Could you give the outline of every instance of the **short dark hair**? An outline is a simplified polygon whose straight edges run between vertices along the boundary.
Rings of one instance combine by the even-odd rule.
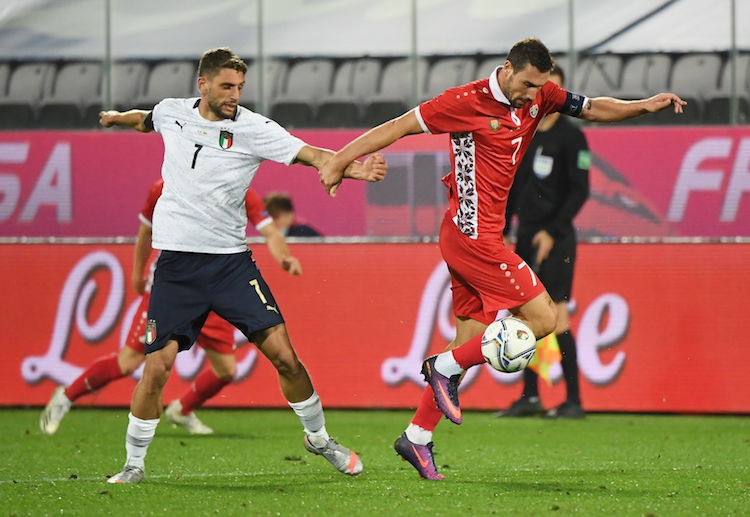
[[[524,68],[527,64],[531,64],[541,72],[547,72],[551,70],[553,62],[547,47],[539,40],[535,38],[527,38],[516,43],[511,49],[506,59],[510,62],[514,70],[518,71]]]
[[[272,192],[265,196],[264,201],[266,209],[271,217],[274,217],[282,213],[288,213],[294,211],[292,200],[289,194],[282,192]]]
[[[558,64],[558,63],[553,61],[553,66],[551,70],[550,71],[550,75],[555,75],[559,76],[563,85],[565,84],[565,74],[563,69]]]
[[[219,73],[221,69],[226,68],[233,69],[243,73],[247,73],[247,64],[227,47],[221,47],[208,50],[203,54],[200,60],[199,65],[198,75],[209,79]]]

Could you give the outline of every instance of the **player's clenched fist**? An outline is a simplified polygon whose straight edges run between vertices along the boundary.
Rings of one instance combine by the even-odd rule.
[[[367,157],[363,164],[363,179],[367,181],[374,182],[382,181],[386,176],[388,168],[387,162],[381,153],[376,153]]]
[[[114,116],[119,112],[111,110],[113,111],[101,111],[99,114],[99,122],[101,126],[108,128],[114,126]]]

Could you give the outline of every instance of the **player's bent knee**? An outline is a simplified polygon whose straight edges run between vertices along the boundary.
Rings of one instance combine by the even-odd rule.
[[[303,369],[303,367],[297,356],[292,350],[288,352],[285,352],[278,355],[272,361],[279,374],[285,377],[290,378],[296,377]]]
[[[231,382],[236,377],[237,371],[236,365],[229,367],[225,367],[222,371],[217,373],[218,378],[224,381]]]

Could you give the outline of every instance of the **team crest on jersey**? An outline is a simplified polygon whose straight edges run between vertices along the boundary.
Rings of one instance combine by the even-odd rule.
[[[537,114],[538,114],[539,108],[537,104],[533,104],[535,105],[532,105],[529,111],[529,113],[532,118],[536,118]]]
[[[220,130],[219,144],[222,149],[228,149],[232,146],[233,140],[233,133],[227,130]]]
[[[149,319],[147,323],[145,334],[145,343],[149,345],[153,344],[156,338],[157,333],[156,332],[156,319]]]
[[[491,118],[489,121],[489,126],[491,131],[494,133],[498,132],[501,127],[501,125],[500,121],[496,118]]]

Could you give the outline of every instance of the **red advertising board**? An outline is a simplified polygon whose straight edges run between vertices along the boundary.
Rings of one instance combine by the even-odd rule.
[[[580,246],[574,295],[572,327],[577,338],[584,405],[591,411],[750,412],[750,397],[744,336],[744,294],[750,290],[750,244],[589,244]],[[419,369],[423,356],[442,350],[454,332],[447,272],[435,244],[300,244],[292,247],[304,266],[304,276],[290,277],[271,261],[266,248],[255,246],[255,255],[287,320],[292,341],[304,361],[325,404],[330,407],[414,407],[422,387]],[[95,357],[115,352],[122,343],[138,299],[129,289],[132,248],[127,245],[34,245],[0,244],[0,284],[3,288],[1,317],[3,359],[0,369],[0,405],[45,405],[54,385],[70,383]],[[249,344],[238,348],[240,381],[222,391],[209,405],[269,407],[285,406],[272,366]],[[520,378],[483,367],[473,368],[462,385],[461,401],[464,408],[495,409],[506,407],[520,392]],[[180,354],[165,394],[168,399],[180,393],[205,363],[201,349]],[[134,378],[119,380],[98,393],[80,399],[82,404],[127,406],[135,382]],[[554,385],[541,387],[545,404],[559,403],[565,395],[558,368],[553,369]]]
[[[626,127],[612,126],[585,129],[592,151],[591,196],[575,223],[586,234],[622,236],[750,236],[750,127]],[[160,136],[117,131],[65,132],[0,132],[0,233],[4,236],[132,236],[137,228],[136,215],[150,186],[159,176],[163,151]],[[444,199],[438,177],[450,171],[446,158],[448,139],[443,135],[417,135],[400,140],[385,151],[392,163],[408,163],[407,169],[434,183],[408,188],[414,195],[432,193],[430,204],[414,199],[415,205],[373,203],[369,198],[367,184],[348,180],[335,200],[326,196],[313,169],[264,162],[252,185],[261,195],[277,189],[291,193],[298,211],[326,236],[399,235],[435,235]],[[309,130],[293,132],[312,145],[337,149],[362,132],[349,130],[330,131]],[[385,197],[394,199],[407,185],[386,179],[393,187]],[[426,162],[416,158],[428,158],[426,168],[414,164]]]

